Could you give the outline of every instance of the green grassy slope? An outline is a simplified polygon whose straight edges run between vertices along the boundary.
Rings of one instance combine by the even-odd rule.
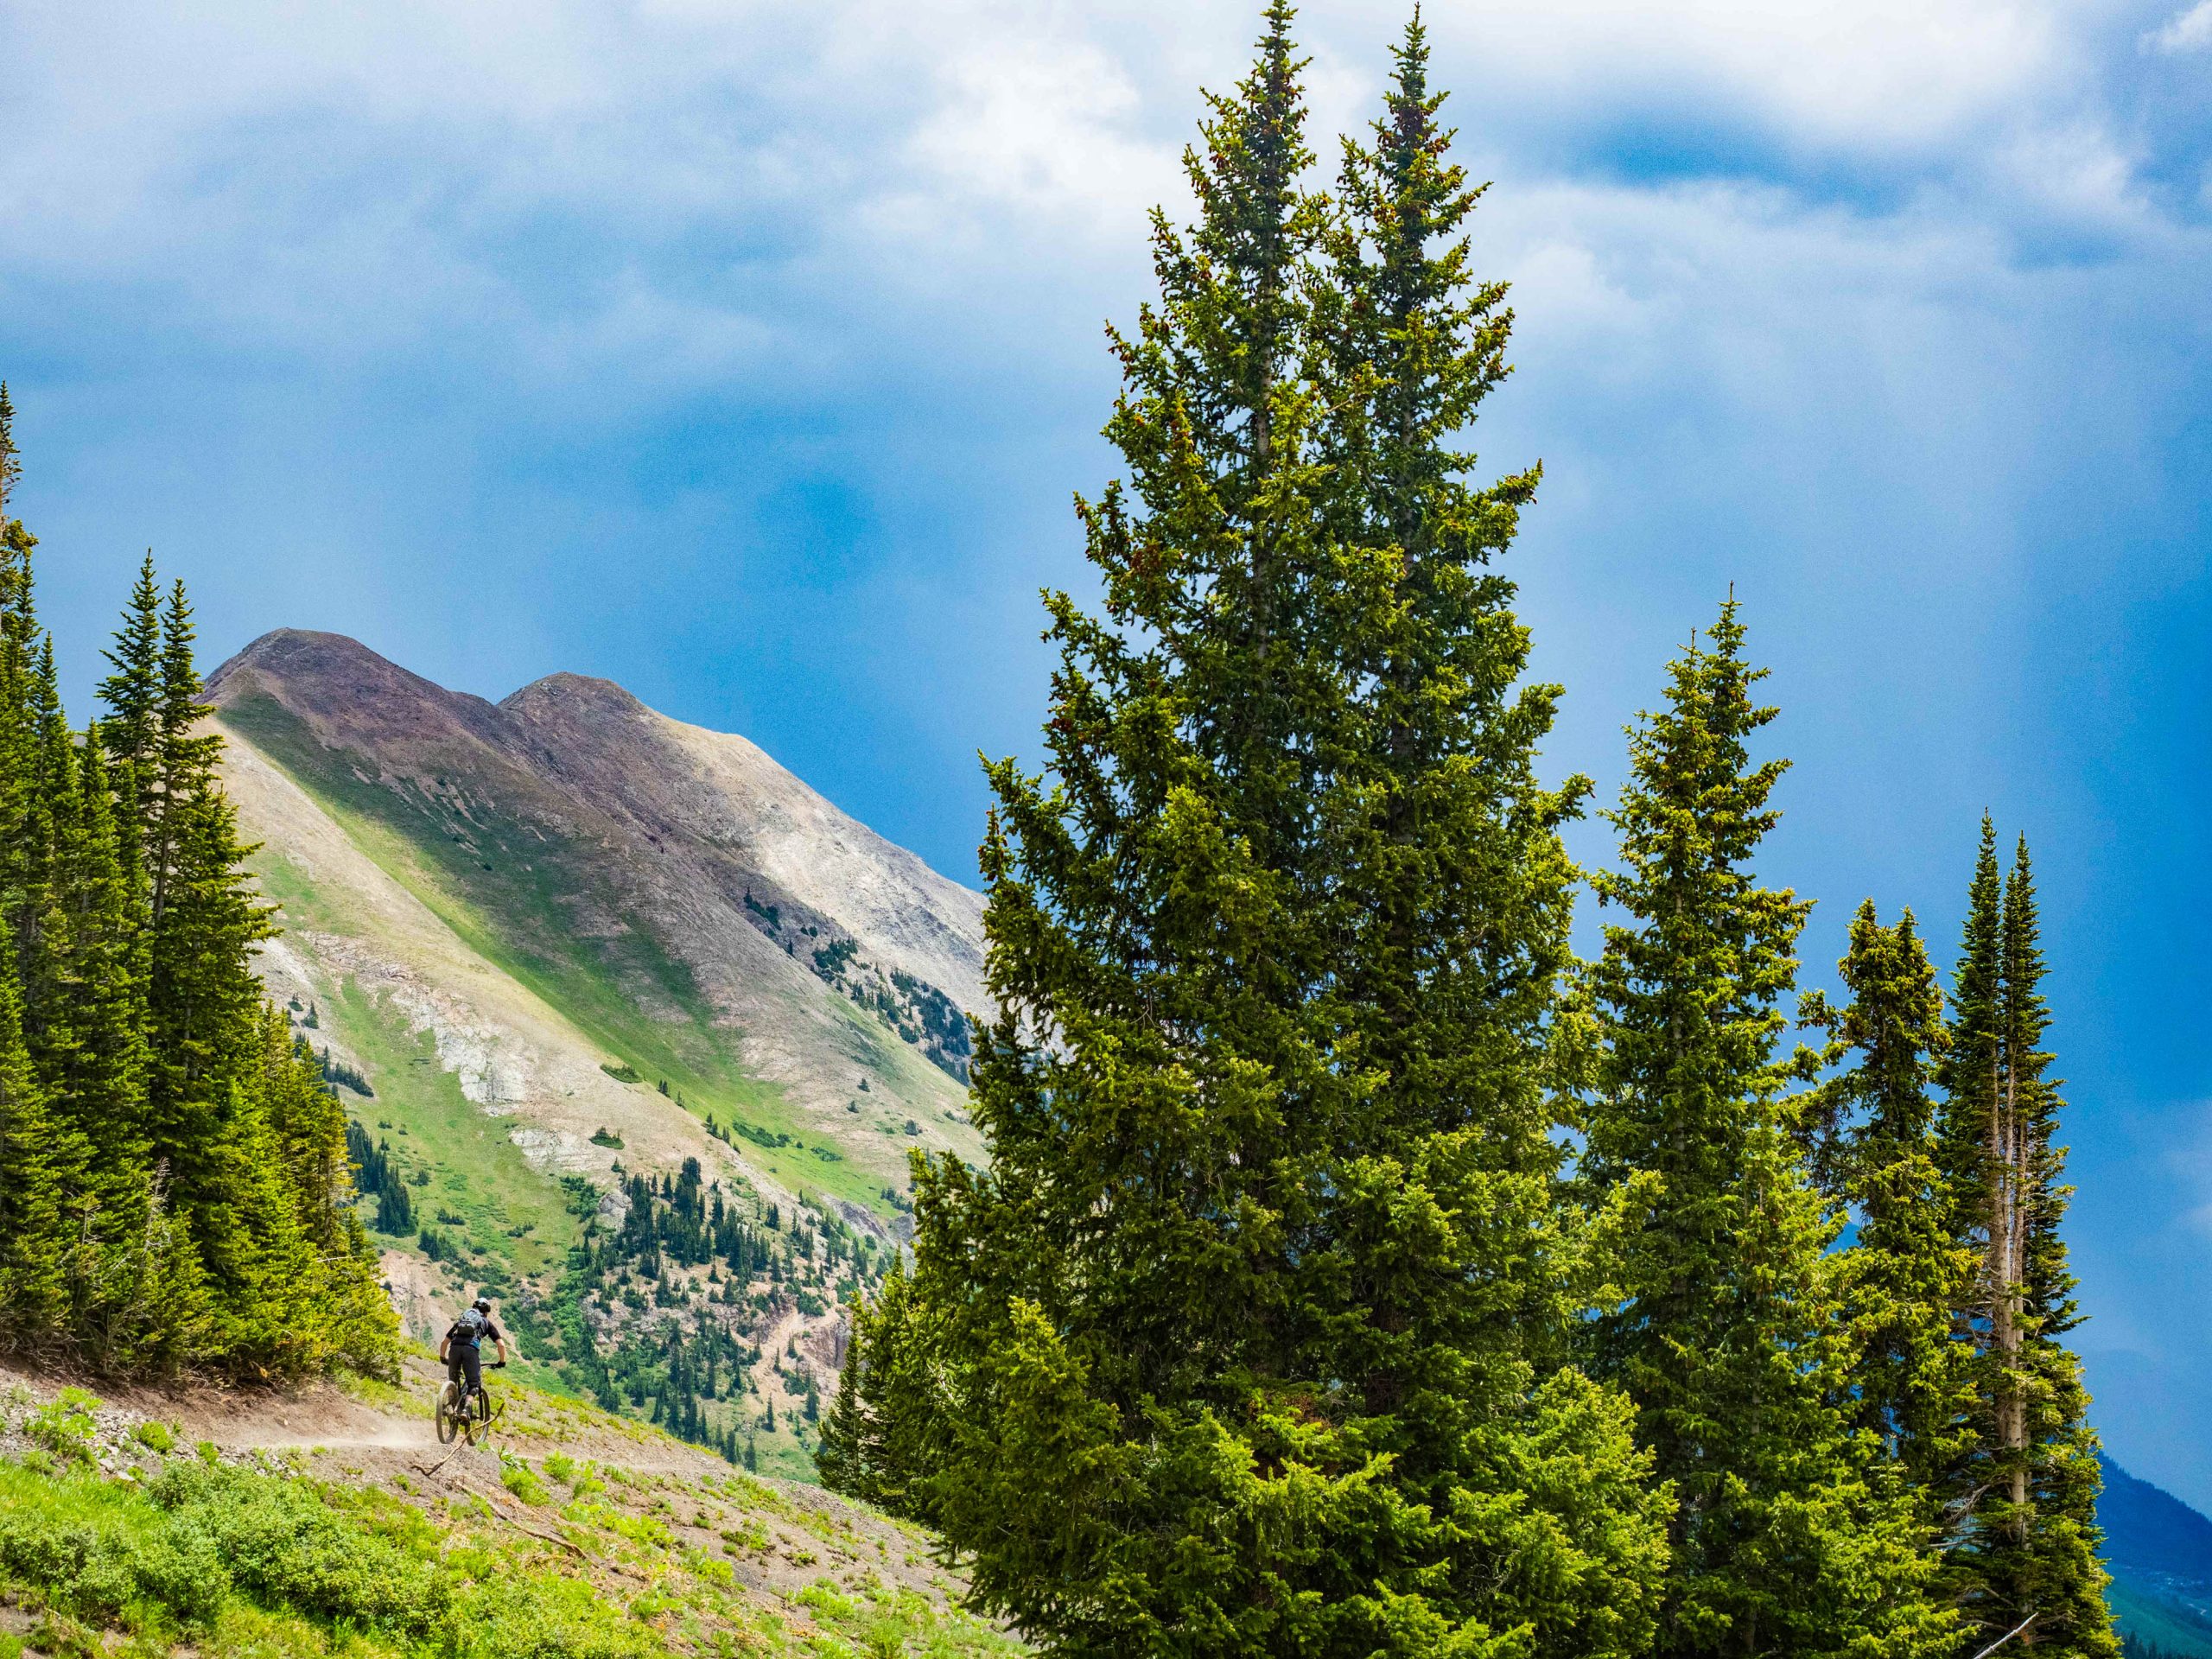
[[[271,1452],[187,1440],[155,1414],[118,1414],[77,1389],[41,1401],[20,1387],[0,1390],[0,1656],[291,1659],[327,1654],[379,1659],[644,1659],[655,1656],[932,1656],[936,1659],[991,1659],[1023,1651],[1019,1643],[957,1611],[925,1535],[861,1508],[702,1465],[658,1435],[524,1388],[501,1385],[511,1404],[499,1452],[373,1450],[345,1440]],[[383,1389],[396,1427],[410,1426],[416,1397]],[[300,1408],[272,1395],[245,1404],[265,1414]]]

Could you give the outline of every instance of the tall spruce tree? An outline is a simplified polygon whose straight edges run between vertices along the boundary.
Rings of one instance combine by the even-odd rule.
[[[1968,1438],[1947,1484],[1956,1542],[1948,1559],[1954,1594],[1977,1634],[2056,1654],[2106,1656],[2118,1651],[2104,1593],[2094,1506],[2101,1484],[2078,1362],[2062,1338],[2080,1323],[2060,1227],[2071,1189],[2063,1184],[2064,1150],[2054,1142],[2062,1103],[2044,1046],[2049,1026],[2032,869],[2022,839],[2008,880],[1999,865],[1993,823],[1985,816],[1954,990],[1941,1144],[1957,1230],[1976,1253],[1976,1270],[1957,1319],[1974,1346],[1974,1393]]]
[[[64,1208],[67,1182],[83,1159],[82,1146],[56,1131],[23,1045],[22,1002],[14,950],[0,949],[0,1344],[12,1350],[50,1350],[66,1338],[68,1308]],[[31,837],[25,825],[35,809],[32,766],[36,749],[30,720],[29,572],[35,538],[9,509],[22,468],[12,429],[15,412],[5,382],[0,382],[0,914],[6,917],[11,946],[16,922],[30,902]]]
[[[147,1118],[151,1155],[166,1169],[173,1199],[188,1215],[219,1303],[237,1322],[232,1339],[246,1342],[246,1327],[270,1315],[263,1299],[270,1254],[253,1229],[284,1213],[265,1205],[257,1160],[262,1154],[253,1096],[244,1088],[257,1052],[261,995],[250,966],[251,952],[274,931],[241,863],[247,851],[214,770],[220,740],[199,729],[208,711],[200,703],[190,610],[178,585],[165,608],[153,821],[141,829],[148,855],[148,956],[151,1052]]]
[[[1951,1651],[1950,1620],[1927,1599],[1927,1535],[1846,1427],[1833,1402],[1840,1351],[1826,1253],[1837,1227],[1804,1169],[1780,1002],[1792,986],[1795,944],[1808,906],[1788,892],[1759,886],[1753,862],[1778,815],[1769,802],[1786,761],[1752,760],[1749,744],[1777,712],[1753,701],[1758,681],[1732,597],[1706,643],[1694,643],[1671,664],[1666,705],[1631,730],[1631,778],[1609,818],[1620,834],[1620,868],[1592,878],[1602,902],[1623,911],[1591,973],[1599,1040],[1585,1116],[1584,1177],[1611,1212],[1610,1294],[1585,1333],[1593,1372],[1624,1387],[1637,1403],[1639,1436],[1680,1501],[1656,1653],[1670,1656],[1943,1655]]]
[[[1923,1522],[1939,1530],[1946,1517],[1945,1475],[1961,1452],[1973,1395],[1965,1348],[1955,1338],[1954,1314],[1971,1282],[1975,1258],[1955,1235],[1954,1198],[1941,1173],[1932,1077],[1943,1050],[1942,996],[1908,909],[1893,926],[1883,925],[1869,899],[1854,916],[1839,976],[1850,999],[1839,1009],[1810,995],[1801,1019],[1830,1032],[1835,1057],[1848,1063],[1813,1094],[1808,1115],[1831,1192],[1857,1219],[1857,1234],[1839,1263],[1838,1292],[1846,1341],[1838,1401],[1847,1423],[1877,1440],[1918,1504]]]
[[[1528,645],[1485,562],[1508,542],[1529,479],[1475,491],[1449,441],[1503,369],[1496,289],[1469,289],[1459,229],[1473,197],[1447,163],[1416,28],[1373,142],[1346,155],[1344,223],[1298,191],[1305,156],[1289,8],[1273,6],[1253,74],[1213,111],[1189,166],[1202,220],[1187,236],[1154,221],[1161,302],[1118,347],[1127,382],[1110,425],[1133,484],[1083,508],[1107,614],[1047,597],[1061,658],[1047,734],[1052,782],[993,766],[988,978],[1002,1013],[980,1044],[974,1106],[994,1150],[988,1173],[947,1162],[918,1167],[916,1268],[861,1320],[849,1387],[827,1434],[836,1478],[931,1520],[973,1562],[977,1594],[1059,1653],[1627,1655],[1647,1636],[1665,1503],[1628,1437],[1626,1402],[1554,1365],[1568,1319],[1554,1275],[1557,1154],[1543,1106],[1541,1034],[1563,960],[1571,874],[1555,831],[1572,799],[1537,786],[1531,760],[1554,693],[1516,690]]]

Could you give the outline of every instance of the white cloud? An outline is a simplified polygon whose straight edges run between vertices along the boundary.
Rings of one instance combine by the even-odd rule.
[[[2152,50],[2170,54],[2212,48],[2212,0],[2198,0],[2196,4],[2171,18],[2165,24],[2145,37],[2145,44]]]
[[[1096,46],[1078,41],[978,41],[938,66],[937,99],[900,149],[922,199],[911,204],[917,213],[940,211],[948,201],[982,200],[1007,209],[1044,214],[1059,232],[1084,235],[1140,221],[1151,205],[1181,194],[1177,147],[1142,132],[1140,94],[1123,67]]]
[[[98,29],[67,0],[22,0],[0,12],[0,57],[22,66],[0,147],[0,280],[157,291],[168,327],[359,361],[453,334],[524,378],[623,365],[654,385],[744,365],[812,374],[840,353],[865,353],[851,316],[872,305],[904,308],[929,334],[928,308],[1028,308],[1063,322],[1127,315],[1142,293],[1144,213],[1185,198],[1177,159],[1198,116],[1197,86],[1226,87],[1246,67],[1258,6],[1192,8],[1184,0],[343,0],[305,10],[277,0],[123,0]],[[2010,230],[2052,223],[2119,238],[2164,233],[2134,181],[2141,160],[2094,94],[2101,0],[1490,0],[1430,12],[1441,80],[1481,175],[1500,181],[1481,235],[1494,246],[1510,214],[1581,202],[1524,248],[1529,302],[1615,317],[1620,365],[1666,348],[1662,273],[1692,283],[1726,226],[1745,295],[1797,301],[1794,251],[1814,224],[1846,268],[1858,249],[1949,237],[2001,264]],[[1657,124],[1722,153],[1874,187],[1885,210],[1834,214],[1815,188],[1591,184],[1560,138]],[[1302,13],[1319,150],[1371,107],[1403,10],[1398,0],[1311,0]],[[2212,16],[2206,0],[2166,33]]]
[[[2082,9],[2064,0],[2021,4],[2013,0],[1690,0],[1660,7],[1641,0],[1577,0],[1563,6],[1540,0],[1489,0],[1489,4],[1434,13],[1439,35],[1463,46],[1500,87],[1517,89],[1519,97],[1558,100],[1565,118],[1576,121],[1623,103],[1649,110],[1699,105],[1755,118],[1764,127],[1792,140],[1874,154],[1919,149],[2067,82],[2077,57],[2071,35]]]

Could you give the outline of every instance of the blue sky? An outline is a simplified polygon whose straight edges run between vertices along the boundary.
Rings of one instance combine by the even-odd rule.
[[[970,879],[983,801],[974,753],[1029,750],[1043,692],[1036,588],[1084,583],[1068,497],[1102,480],[1110,373],[1098,330],[1145,297],[1144,210],[1181,200],[1174,162],[1206,86],[1241,72],[1256,8],[1183,0],[480,0],[479,3],[0,0],[0,373],[13,385],[47,605],[84,707],[96,644],[144,547],[194,588],[212,661],[270,626],[344,630],[442,683],[495,696],[556,668],[609,675],[678,717],[750,734],[849,810]],[[1487,467],[1544,461],[1547,482],[1514,561],[1545,673],[1569,689],[1549,765],[1618,782],[1622,723],[1656,695],[1664,657],[1735,583],[1783,713],[1773,741],[1796,760],[1768,872],[1817,899],[1807,976],[1824,979],[1857,900],[1914,906],[1948,956],[1981,810],[2038,851],[2080,1196],[2072,1227],[2100,1422],[2122,1462],[2212,1505],[2212,1084],[2204,1017],[2212,522],[2212,0],[1497,0],[1429,8],[1465,158],[1495,186],[1478,223],[1478,265],[1515,283],[1517,370],[1477,435]],[[1341,0],[1305,10],[1317,126],[1342,130],[1371,109],[1402,8]]]

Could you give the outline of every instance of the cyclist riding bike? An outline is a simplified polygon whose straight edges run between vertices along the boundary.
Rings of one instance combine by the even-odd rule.
[[[462,1402],[481,1393],[480,1342],[487,1338],[495,1344],[499,1353],[498,1366],[505,1366],[508,1357],[505,1338],[492,1319],[492,1303],[481,1296],[450,1325],[441,1344],[438,1358],[447,1365],[449,1382],[466,1384],[459,1395]]]

